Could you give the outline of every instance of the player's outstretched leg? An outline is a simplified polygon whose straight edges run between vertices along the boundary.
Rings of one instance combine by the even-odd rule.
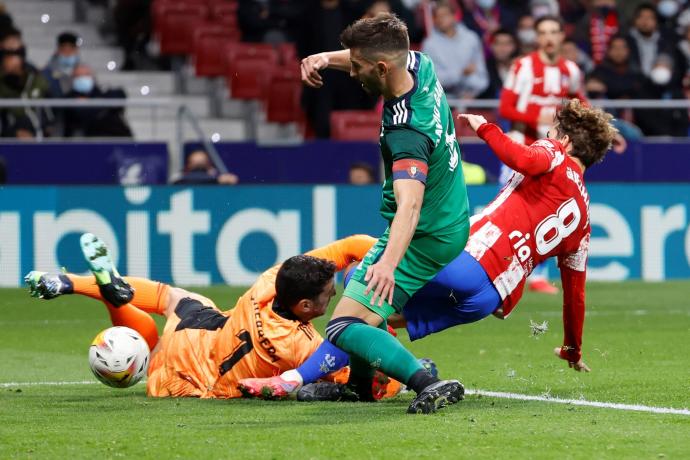
[[[52,299],[64,294],[69,294],[73,293],[73,285],[70,279],[65,274],[51,274],[39,271],[31,271],[23,278],[29,288],[30,296],[42,299]]]
[[[95,278],[102,296],[108,302],[114,306],[118,307],[131,301],[134,293],[134,291],[130,285],[122,279],[114,266],[107,247],[104,242],[94,235],[90,233],[84,233],[80,239],[80,243],[82,252]]]

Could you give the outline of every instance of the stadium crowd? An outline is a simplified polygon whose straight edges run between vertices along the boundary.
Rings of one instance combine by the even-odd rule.
[[[352,20],[390,10],[407,22],[413,47],[427,53],[433,60],[440,79],[449,97],[497,99],[514,58],[536,50],[535,20],[546,14],[563,17],[566,39],[561,50],[562,56],[576,63],[585,75],[587,98],[594,99],[683,99],[690,95],[690,6],[683,0],[659,0],[652,2],[629,0],[535,0],[520,2],[501,0],[322,0],[307,2],[248,0],[240,3],[238,14],[244,40],[273,42],[284,40],[296,41],[300,57],[309,56],[317,49],[337,49],[339,34]],[[329,137],[328,115],[331,110],[370,109],[377,105],[348,76],[325,70],[323,79],[329,82],[317,93],[306,89],[303,96],[303,106],[319,137]],[[686,136],[688,127],[688,110],[619,110],[615,115],[638,126],[645,136]]]
[[[123,90],[103,90],[97,84],[92,69],[80,57],[79,49],[81,40],[77,34],[67,31],[57,35],[55,52],[43,67],[27,60],[27,50],[22,37],[22,31],[15,27],[11,15],[3,6],[0,10],[0,99],[31,99],[54,98],[88,99],[97,98],[125,98]],[[132,133],[124,118],[124,113],[122,109],[92,107],[88,108],[56,109],[24,106],[0,109],[0,136],[27,139],[49,136],[76,137],[131,137]]]
[[[590,99],[683,99],[690,96],[690,4],[684,0],[532,0],[521,2],[498,0],[242,0],[236,3],[236,21],[243,42],[294,43],[299,59],[323,49],[338,49],[340,32],[354,20],[391,10],[407,23],[413,48],[427,53],[433,60],[440,80],[449,98],[474,99],[497,99],[513,62],[536,48],[535,20],[545,15],[561,16],[566,39],[561,48],[561,56],[576,63],[582,71],[586,96]],[[0,98],[123,98],[123,91],[101,89],[92,71],[80,56],[80,39],[78,34],[67,31],[57,36],[55,53],[47,63],[29,62],[21,31],[12,23],[11,11],[0,10]],[[91,109],[55,110],[18,107],[0,110],[0,134],[4,137],[29,138],[48,136],[133,136],[121,109]],[[336,110],[381,110],[381,102],[365,93],[357,82],[342,73],[324,70],[324,89],[303,88],[302,105],[315,137],[330,137],[330,112]],[[111,15],[115,39],[125,52],[124,69],[131,70],[169,67],[171,61],[150,56],[153,23],[151,11],[156,2],[119,0],[112,4]],[[688,111],[684,109],[614,110],[614,115],[630,124],[630,132],[650,136],[686,136],[688,132]]]

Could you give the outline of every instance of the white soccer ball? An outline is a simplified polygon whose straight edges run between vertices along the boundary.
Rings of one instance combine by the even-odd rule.
[[[136,331],[130,328],[118,326],[105,329],[96,336],[89,349],[89,364],[92,371],[98,380],[111,387],[124,388],[129,387],[139,382],[146,374],[149,362],[150,350],[144,338]]]

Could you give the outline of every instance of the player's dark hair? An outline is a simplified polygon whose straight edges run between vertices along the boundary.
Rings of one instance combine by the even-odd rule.
[[[407,58],[406,54],[409,49],[409,39],[407,25],[394,14],[388,13],[381,13],[374,17],[361,19],[348,26],[341,34],[340,40],[345,49],[357,48],[364,56],[377,57],[384,55],[395,57],[399,65],[404,66]]]
[[[275,280],[276,296],[276,301],[282,310],[288,310],[303,299],[315,300],[322,292],[327,283],[333,279],[337,267],[330,261],[306,255],[297,255],[286,260],[279,269]]]
[[[534,31],[538,30],[540,24],[547,21],[551,21],[556,22],[559,26],[560,31],[564,31],[564,26],[562,18],[558,16],[554,15],[545,15],[540,17],[535,21],[534,26]]]
[[[570,155],[579,159],[587,169],[594,164],[601,162],[610,148],[614,138],[618,130],[611,124],[612,116],[599,108],[585,106],[577,99],[572,99],[563,103],[556,115],[558,137],[568,136],[572,143],[572,150]]]

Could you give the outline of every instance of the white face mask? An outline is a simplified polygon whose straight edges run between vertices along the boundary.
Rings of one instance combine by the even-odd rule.
[[[658,3],[657,8],[660,15],[667,18],[674,16],[678,13],[679,7],[677,2],[673,0],[663,0]]]
[[[666,67],[662,66],[657,66],[652,69],[650,73],[650,78],[655,84],[660,85],[665,85],[669,83],[671,79],[672,74],[670,69]]]
[[[536,31],[533,29],[519,29],[517,33],[518,40],[523,44],[530,45],[536,43]]]
[[[490,9],[494,7],[495,6],[496,0],[476,0],[476,3],[479,8],[486,9]]]

